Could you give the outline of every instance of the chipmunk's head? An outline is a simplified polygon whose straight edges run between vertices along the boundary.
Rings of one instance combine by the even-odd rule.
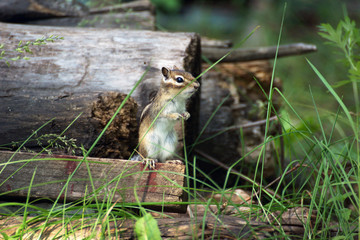
[[[164,66],[161,70],[163,75],[163,79],[161,84],[162,88],[172,95],[176,95],[179,91],[184,90],[178,95],[186,98],[190,97],[200,86],[199,82],[195,80],[191,73],[180,70],[175,66],[173,66],[175,67],[171,70],[165,67]]]

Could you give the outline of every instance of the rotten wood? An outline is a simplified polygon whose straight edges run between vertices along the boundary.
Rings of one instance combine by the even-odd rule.
[[[309,217],[309,209],[305,208],[293,208],[281,213],[277,212],[269,215],[268,218],[263,217],[263,220],[257,219],[249,219],[247,214],[240,217],[222,215],[216,217],[209,215],[206,216],[198,215],[191,218],[187,217],[180,217],[172,219],[165,218],[157,219],[162,239],[191,239],[203,237],[205,239],[267,239],[270,237],[278,237],[291,236],[292,239],[301,239],[306,235],[304,224],[310,216],[311,226],[314,226],[315,220],[315,216],[313,212]],[[86,219],[72,220],[68,225],[63,225],[61,218],[52,218],[48,223],[41,236],[42,239],[51,239],[55,236],[59,238],[66,235],[68,239],[81,239],[89,237],[96,231],[96,239],[101,238],[101,234],[108,239],[134,239],[135,235],[134,228],[135,220],[111,220],[109,225],[98,223],[94,228],[94,220]],[[0,220],[0,226],[3,232],[9,236],[13,235],[22,223],[23,218],[17,217],[9,217]],[[36,220],[28,216],[27,228],[22,231],[28,230],[27,238],[37,239],[44,226],[44,220]],[[335,236],[338,231],[336,228],[328,230],[328,237]],[[267,222],[266,219],[270,219],[271,223]]]
[[[156,163],[156,169],[149,171],[140,161],[131,161],[115,159],[94,158],[89,157],[83,162],[81,157],[54,155],[39,154],[19,152],[0,151],[0,166],[1,171],[0,178],[0,196],[4,196],[27,197],[29,193],[31,198],[57,199],[60,195],[62,199],[66,198],[66,201],[75,201],[86,197],[90,199],[93,197],[100,201],[105,200],[111,202],[136,202],[135,193],[141,202],[152,202],[161,203],[166,205],[166,202],[182,202],[182,188],[184,181],[185,165]],[[65,185],[68,179],[69,182],[66,188]]]
[[[242,62],[258,60],[262,60],[271,59],[275,58],[277,46],[273,46],[271,47],[264,47],[249,49],[236,49],[228,56],[221,61],[224,62]],[[316,51],[317,49],[315,45],[302,43],[294,43],[296,44],[280,45],[278,49],[278,53],[277,57],[291,56],[309,53]],[[210,47],[202,47],[202,53],[205,57],[211,61],[215,62],[233,49],[228,48]]]
[[[12,49],[21,41],[30,41],[53,34],[65,38],[46,45],[30,47],[33,53],[28,61],[22,60],[11,62],[10,68],[4,62],[0,62],[0,110],[2,114],[0,121],[0,144],[9,144],[14,141],[23,141],[34,131],[51,119],[56,118],[37,133],[39,135],[47,133],[59,134],[66,129],[75,118],[80,115],[75,122],[65,133],[67,137],[76,139],[78,147],[82,144],[88,149],[112,115],[120,105],[122,101],[140,79],[144,78],[124,108],[124,114],[120,114],[118,122],[113,127],[118,129],[109,130],[105,134],[106,142],[112,142],[108,148],[117,149],[117,154],[106,155],[102,153],[94,156],[118,158],[128,158],[136,141],[137,127],[136,118],[149,101],[150,97],[159,87],[161,79],[160,69],[164,66],[171,67],[175,65],[197,76],[200,70],[200,47],[198,35],[190,33],[173,33],[142,31],[131,31],[112,29],[93,29],[37,26],[0,23],[0,42],[4,44],[4,50]],[[198,115],[198,100],[196,94],[189,109],[191,117],[187,122],[186,134],[187,142],[191,143],[196,131]],[[116,145],[118,141],[123,141],[126,148]]]

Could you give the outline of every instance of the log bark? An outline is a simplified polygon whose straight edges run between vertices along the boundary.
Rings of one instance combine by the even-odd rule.
[[[155,30],[155,10],[150,1],[144,0],[140,0],[116,5],[99,8],[90,9],[88,14],[80,16],[73,16],[58,18],[52,18],[29,21],[25,22],[29,24],[52,26],[83,27],[112,28],[147,30]]]
[[[306,222],[308,217],[312,218],[310,223],[315,223],[314,215],[308,216],[308,209],[295,208],[289,210],[282,214],[272,214],[277,217],[277,221],[270,223],[258,220],[231,216],[221,216],[215,217],[208,215],[204,218],[203,216],[198,216],[193,218],[185,217],[180,217],[172,219],[157,219],[162,239],[191,239],[204,237],[204,239],[267,239],[270,237],[285,237],[283,233],[293,239],[302,239],[305,233],[304,222]],[[61,219],[50,219],[50,226],[45,227],[45,230],[42,236],[43,239],[52,239],[57,233],[57,238],[67,234],[68,239],[82,239],[91,236],[94,230],[93,220],[85,219],[75,220],[63,227]],[[135,220],[118,220],[116,221],[110,221],[110,225],[104,226],[108,229],[102,229],[101,224],[95,226],[95,231],[99,233],[95,238],[101,238],[100,233],[104,233],[107,239],[135,239],[134,226]],[[22,222],[22,218],[11,217],[0,220],[0,225],[5,233],[10,236],[15,232]],[[42,229],[44,221],[34,221],[30,222],[31,218],[29,217],[30,224],[27,225],[29,229]],[[28,237],[36,238],[39,237],[40,230],[29,232]],[[338,231],[336,228],[328,230],[328,237],[334,237]],[[72,232],[73,226],[79,226],[78,230]],[[56,221],[60,222],[56,224]],[[89,227],[86,227],[87,223]]]
[[[140,11],[136,12],[124,13],[122,12],[118,13],[92,14],[81,17],[52,18],[48,19],[29,21],[25,22],[28,24],[52,26],[83,27],[106,28],[133,29],[140,30],[155,30],[155,16],[151,12],[147,11]]]
[[[155,9],[151,2],[148,0],[138,0],[130,2],[125,2],[120,4],[102,7],[100,8],[94,8],[90,9],[90,14],[109,13],[119,12],[123,12],[136,11],[136,12],[141,11],[148,11],[154,13]]]
[[[185,165],[157,163],[154,170],[148,171],[142,163],[138,161],[128,161],[116,159],[93,158],[89,157],[83,162],[81,157],[27,153],[21,152],[17,153],[4,151],[0,151],[0,164],[1,168],[0,181],[0,196],[13,196],[18,199],[22,197],[27,197],[29,193],[31,198],[57,199],[61,195],[60,199],[66,199],[66,201],[75,201],[84,198],[102,201],[129,203],[136,202],[135,191],[140,202],[149,202],[166,204],[166,202],[181,202],[183,193],[181,187],[184,183],[184,177]],[[63,187],[71,175],[67,188]],[[175,206],[176,208],[180,209],[182,206]]]
[[[2,0],[0,3],[0,21],[11,22],[23,22],[29,20],[40,19],[44,18],[74,16],[82,16],[88,13],[88,9],[84,5],[74,2],[70,3],[66,1],[62,0],[54,0],[50,1],[46,0]]]
[[[4,44],[5,50],[17,45],[21,41],[33,41],[38,38],[52,34],[64,37],[64,39],[46,45],[30,47],[33,53],[28,61],[20,60],[11,63],[10,68],[4,62],[0,62],[0,133],[1,137],[0,144],[8,144],[14,141],[23,141],[34,131],[51,119],[56,118],[52,122],[38,132],[38,136],[45,133],[53,133],[60,134],[77,116],[81,114],[74,124],[65,132],[66,136],[77,139],[77,145],[83,144],[87,150],[100,133],[104,124],[119,106],[124,98],[141,78],[145,74],[143,79],[124,108],[124,114],[119,115],[118,123],[114,127],[118,129],[104,135],[114,143],[124,140],[124,145],[133,145],[137,143],[128,144],[127,139],[136,139],[136,118],[149,101],[150,95],[158,89],[161,79],[161,66],[172,67],[174,64],[196,76],[200,70],[200,49],[199,38],[196,34],[188,33],[171,33],[144,31],[130,31],[111,29],[90,29],[21,25],[0,23],[0,42]],[[190,128],[186,130],[188,139],[192,139],[195,132],[191,127],[196,127],[198,115],[197,96],[194,96],[193,106],[190,111],[192,117],[188,121]],[[99,155],[102,157],[127,158],[131,150],[127,148],[118,150],[124,154],[112,155]],[[108,146],[112,149],[120,146]]]

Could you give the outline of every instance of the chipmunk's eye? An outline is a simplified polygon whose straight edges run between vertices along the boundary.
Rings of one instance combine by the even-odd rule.
[[[182,77],[177,77],[176,79],[177,83],[181,83],[185,81],[184,80]]]

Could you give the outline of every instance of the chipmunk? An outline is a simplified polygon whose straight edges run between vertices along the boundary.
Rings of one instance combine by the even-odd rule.
[[[190,116],[189,112],[186,111],[186,105],[187,101],[191,96],[201,86],[190,73],[180,70],[175,65],[173,70],[163,67],[161,70],[163,76],[160,87],[154,98],[151,101],[143,110],[140,118],[139,137],[139,152],[141,156],[145,157],[144,162],[149,162],[150,168],[154,169],[156,161],[164,162],[169,159],[176,150],[178,139],[174,128],[175,122],[182,119],[187,120]]]

